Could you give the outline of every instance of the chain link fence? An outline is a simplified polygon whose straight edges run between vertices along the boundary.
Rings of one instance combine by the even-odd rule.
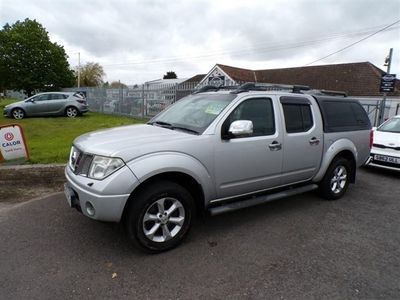
[[[381,99],[370,99],[354,97],[359,100],[362,105],[367,113],[371,122],[372,126],[379,126],[379,119],[380,111]],[[391,117],[400,114],[400,99],[387,99],[385,105],[385,110],[383,114],[383,120],[386,120]]]
[[[130,116],[138,118],[151,118],[173,103],[190,94],[196,89],[198,82],[183,82],[185,83],[163,84],[157,84],[147,83],[127,88],[111,89],[113,88],[76,88],[64,89],[64,91],[78,91],[84,93],[89,104],[90,110],[103,113]],[[368,114],[372,125],[378,127],[379,117],[379,112],[381,99],[375,98],[370,98],[354,97],[359,100]],[[384,120],[400,113],[400,99],[387,99],[384,115]]]
[[[196,82],[187,82],[189,83],[171,84],[147,84],[137,85],[127,88],[101,88],[97,87],[93,88],[73,88],[63,89],[63,91],[77,91],[85,94],[90,110],[103,113],[130,116],[140,118],[149,118],[154,116],[168,106],[194,91],[197,84]]]

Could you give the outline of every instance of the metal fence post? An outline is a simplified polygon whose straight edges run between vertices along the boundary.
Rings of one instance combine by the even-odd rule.
[[[144,119],[145,102],[144,95],[144,83],[142,86],[142,98],[141,113],[141,118]]]

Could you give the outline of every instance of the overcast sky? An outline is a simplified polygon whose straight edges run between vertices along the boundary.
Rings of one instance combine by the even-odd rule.
[[[283,1],[263,0],[259,1],[245,0],[235,1],[209,0],[187,1],[164,1],[150,0],[146,1],[74,0],[0,0],[0,26],[27,18],[35,19],[43,25],[50,34],[51,40],[63,45],[68,55],[71,67],[78,65],[78,51],[81,57],[81,64],[88,62],[99,62],[104,68],[107,81],[120,80],[128,85],[161,78],[167,71],[174,70],[180,79],[202,73],[206,73],[217,63],[252,69],[262,69],[304,66],[374,33],[388,25],[400,20],[400,0],[325,0]],[[313,64],[314,65],[368,61],[385,70],[382,62],[392,46],[394,52],[391,73],[397,73],[400,78],[400,22],[393,26],[341,52]]]

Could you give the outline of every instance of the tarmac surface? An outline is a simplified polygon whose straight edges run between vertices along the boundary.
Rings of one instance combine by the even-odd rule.
[[[126,237],[121,225],[92,221],[68,206],[63,194],[59,193],[22,203],[14,204],[3,203],[0,207],[0,299],[66,299],[70,298],[123,299],[245,299],[400,299],[400,177],[398,173],[363,168],[358,174],[357,185],[351,185],[345,197],[340,200],[331,202],[319,199],[313,192],[220,216],[200,218],[194,224],[188,238],[180,247],[165,253],[154,255],[143,254],[134,248]]]

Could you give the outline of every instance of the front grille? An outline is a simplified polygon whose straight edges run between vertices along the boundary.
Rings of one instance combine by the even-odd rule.
[[[82,154],[80,161],[75,170],[75,174],[78,174],[87,176],[91,164],[93,159],[93,155],[89,154]]]
[[[384,149],[391,149],[395,150],[400,151],[400,147],[395,147],[387,146],[382,144],[378,144],[374,143],[373,146],[374,147]]]
[[[93,155],[91,154],[87,154],[81,151],[75,147],[73,147],[71,151],[70,160],[70,166],[73,172],[78,175],[82,175],[87,176],[88,173],[93,159]]]

